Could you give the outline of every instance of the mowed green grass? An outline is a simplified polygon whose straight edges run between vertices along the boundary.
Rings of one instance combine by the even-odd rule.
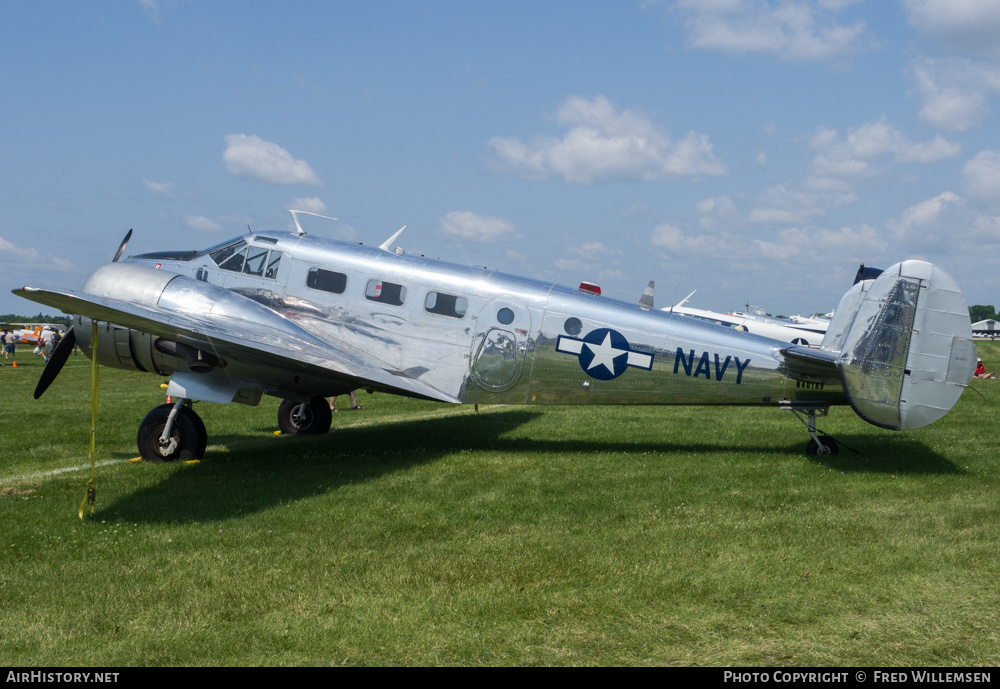
[[[918,432],[892,433],[863,423],[847,408],[835,408],[820,427],[860,452],[820,459],[805,457],[806,430],[792,415],[775,409],[672,407],[454,407],[379,395],[357,395],[365,411],[335,413],[333,433],[319,437],[275,437],[277,400],[267,399],[257,408],[196,404],[211,434],[207,456],[199,464],[134,463],[136,424],[164,397],[157,377],[101,368],[96,514],[77,517],[88,477],[89,360],[75,356],[42,401],[30,398],[42,364],[22,349],[17,370],[0,367],[0,664],[9,665],[913,665],[986,666],[1000,663],[1000,470],[994,445],[999,380],[973,382],[954,412]],[[986,362],[1000,363],[1000,343],[978,344]]]

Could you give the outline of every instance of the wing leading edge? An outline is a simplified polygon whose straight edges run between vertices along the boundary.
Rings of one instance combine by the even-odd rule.
[[[334,377],[357,387],[369,387],[449,403],[460,403],[458,399],[402,372],[386,368],[345,344],[325,342],[278,313],[238,294],[182,276],[175,276],[170,282],[174,296],[197,294],[195,299],[175,299],[172,306],[161,305],[168,295],[166,289],[156,303],[150,304],[68,290],[52,290],[30,287],[13,290],[18,296],[71,313],[133,329],[210,352],[223,359],[233,359],[247,365],[275,368],[303,375]]]

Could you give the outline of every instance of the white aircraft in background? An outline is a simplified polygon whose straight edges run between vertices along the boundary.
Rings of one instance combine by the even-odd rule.
[[[788,319],[779,319],[768,316],[758,309],[752,310],[748,306],[746,312],[722,313],[683,306],[697,290],[695,290],[677,304],[662,310],[720,324],[736,329],[795,344],[810,346],[818,346],[822,341],[830,324],[829,320],[800,316]]]
[[[820,346],[831,324],[835,312],[829,313],[822,317],[804,317],[799,315],[784,319],[772,318],[758,308],[752,310],[748,304],[745,312],[729,312],[725,314],[683,306],[697,290],[694,290],[676,305],[661,310],[705,320],[743,331],[804,346]],[[853,285],[876,279],[883,271],[877,268],[866,267],[862,262],[857,271]],[[647,310],[653,307],[653,284],[651,281],[640,303]]]

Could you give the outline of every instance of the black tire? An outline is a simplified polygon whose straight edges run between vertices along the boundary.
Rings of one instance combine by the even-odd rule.
[[[182,407],[176,417],[171,436],[172,444],[166,448],[160,448],[159,440],[173,406],[172,404],[163,404],[150,411],[140,424],[137,435],[137,444],[140,455],[147,461],[160,462],[195,459],[203,456],[207,442],[207,434],[199,417],[187,407]]]
[[[808,442],[806,450],[807,454],[813,456],[834,455],[839,453],[839,447],[837,443],[833,438],[827,436],[822,438],[822,443],[824,447],[824,451],[821,453],[818,445],[815,440],[812,439]]]
[[[279,407],[278,416],[279,427],[284,434],[324,434],[329,431],[332,423],[332,412],[326,399],[322,397],[312,397],[307,405],[293,400],[284,400]],[[304,413],[302,418],[297,417],[301,407]]]
[[[206,453],[208,439],[206,427],[198,414],[191,408],[191,407],[183,406],[179,413],[184,415],[190,419],[195,427],[197,435],[197,440],[195,452],[195,459],[202,459]]]

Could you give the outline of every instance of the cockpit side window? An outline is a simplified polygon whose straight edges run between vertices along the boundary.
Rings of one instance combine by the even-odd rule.
[[[266,265],[269,251],[265,248],[255,247],[249,247],[246,260],[243,268],[243,272],[251,275],[262,276]]]
[[[276,279],[277,274],[282,255],[282,252],[272,250],[268,261],[266,270],[264,274],[264,278]]]

